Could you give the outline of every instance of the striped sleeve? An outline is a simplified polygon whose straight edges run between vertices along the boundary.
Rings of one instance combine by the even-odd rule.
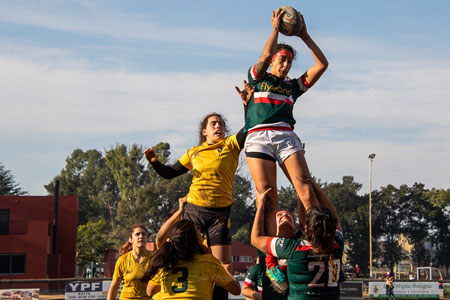
[[[289,258],[294,251],[299,243],[299,241],[294,239],[283,238],[273,237],[269,237],[267,241],[266,247],[269,254],[276,257],[281,258]]]
[[[305,74],[304,74],[299,78],[298,79],[298,83],[301,91],[306,92],[310,87],[311,89],[311,86],[306,80]]]
[[[256,64],[251,67],[250,68],[248,72],[248,79],[250,84],[251,84],[261,79],[264,75],[264,74],[258,77],[255,71],[255,68]]]
[[[258,276],[259,269],[260,269],[258,264],[256,264],[249,270],[247,276],[244,281],[243,283],[244,285],[253,289],[257,284]]]

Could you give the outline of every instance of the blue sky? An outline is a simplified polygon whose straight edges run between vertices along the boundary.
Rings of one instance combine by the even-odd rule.
[[[224,113],[233,132],[243,126],[243,114],[239,98],[233,89],[247,77],[247,69],[256,62],[271,31],[270,12],[280,5],[291,5],[303,13],[310,34],[326,55],[330,63],[329,69],[315,86],[298,101],[294,110],[297,121],[296,132],[307,145],[307,160],[312,173],[324,181],[337,182],[345,175],[353,175],[363,186],[362,192],[368,192],[368,154],[377,153],[373,166],[373,188],[391,184],[398,185],[422,182],[429,188],[450,188],[450,103],[450,20],[450,1],[440,1],[255,1],[4,1],[0,1],[0,117],[0,162],[13,173],[17,182],[32,195],[45,194],[44,186],[65,167],[65,159],[75,148],[106,150],[118,143],[152,146],[162,141],[171,143],[174,160],[197,142],[197,124],[205,114],[214,111]],[[314,62],[304,43],[297,38],[281,36],[280,40],[291,44],[299,53],[290,74],[293,78],[300,75]],[[286,185],[287,181],[280,176],[279,184]]]

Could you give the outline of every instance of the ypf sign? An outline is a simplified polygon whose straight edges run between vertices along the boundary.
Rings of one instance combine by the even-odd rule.
[[[65,299],[106,299],[109,288],[111,284],[111,281],[74,281],[66,283],[65,294]]]

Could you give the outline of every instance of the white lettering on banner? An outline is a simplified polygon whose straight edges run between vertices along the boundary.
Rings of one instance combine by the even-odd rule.
[[[106,299],[109,288],[111,284],[111,280],[104,280],[102,281],[93,281],[87,282],[89,281],[79,282],[68,282],[66,285],[65,300],[72,299]],[[120,294],[121,286],[120,286],[118,295]]]
[[[404,298],[406,297],[411,298],[424,298],[425,295],[428,298],[439,298],[439,287],[438,282],[394,282],[394,294]],[[381,282],[369,282],[369,289],[371,298],[385,298],[386,294],[385,281]]]

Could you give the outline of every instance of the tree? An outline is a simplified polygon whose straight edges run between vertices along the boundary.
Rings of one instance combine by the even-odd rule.
[[[251,181],[237,173],[234,178],[232,194],[233,199],[234,203],[231,207],[230,220],[231,218],[231,230],[232,238],[237,240],[245,244],[250,244],[250,239],[243,234],[245,232],[250,233],[253,219],[256,211],[254,204]]]
[[[400,262],[405,256],[399,243],[399,236],[403,231],[402,224],[401,212],[400,208],[401,204],[398,194],[398,190],[393,185],[389,185],[385,187],[382,187],[380,191],[373,194],[375,218],[374,217],[373,235],[375,239],[383,241],[382,246],[375,249],[375,254],[376,260],[381,265],[387,266],[391,270],[393,270],[394,266]]]
[[[106,163],[102,153],[96,150],[88,150],[85,152],[80,149],[75,149],[66,160],[66,167],[47,185],[44,186],[49,194],[54,194],[53,188],[55,180],[60,179],[60,195],[76,195],[79,201],[78,222],[79,225],[85,224],[89,221],[95,221],[99,218],[107,220],[112,224],[115,217],[115,212],[113,207],[118,201],[118,189],[111,173],[106,166]]]
[[[27,194],[27,192],[22,190],[18,183],[15,182],[14,177],[11,173],[10,170],[6,170],[3,164],[0,163],[0,195],[23,195]]]
[[[445,266],[447,278],[449,276],[450,260],[450,189],[444,190],[438,190],[433,188],[432,190],[426,192],[426,194],[434,208],[430,213],[429,219],[431,220],[433,229],[431,237],[432,242],[436,247],[436,255],[434,263],[440,266]]]
[[[106,249],[111,247],[112,243],[108,241],[108,224],[103,220],[99,220],[96,222],[88,222],[84,225],[78,225],[77,245],[77,249],[76,254],[77,264],[83,265],[90,262],[99,262],[103,261]]]

